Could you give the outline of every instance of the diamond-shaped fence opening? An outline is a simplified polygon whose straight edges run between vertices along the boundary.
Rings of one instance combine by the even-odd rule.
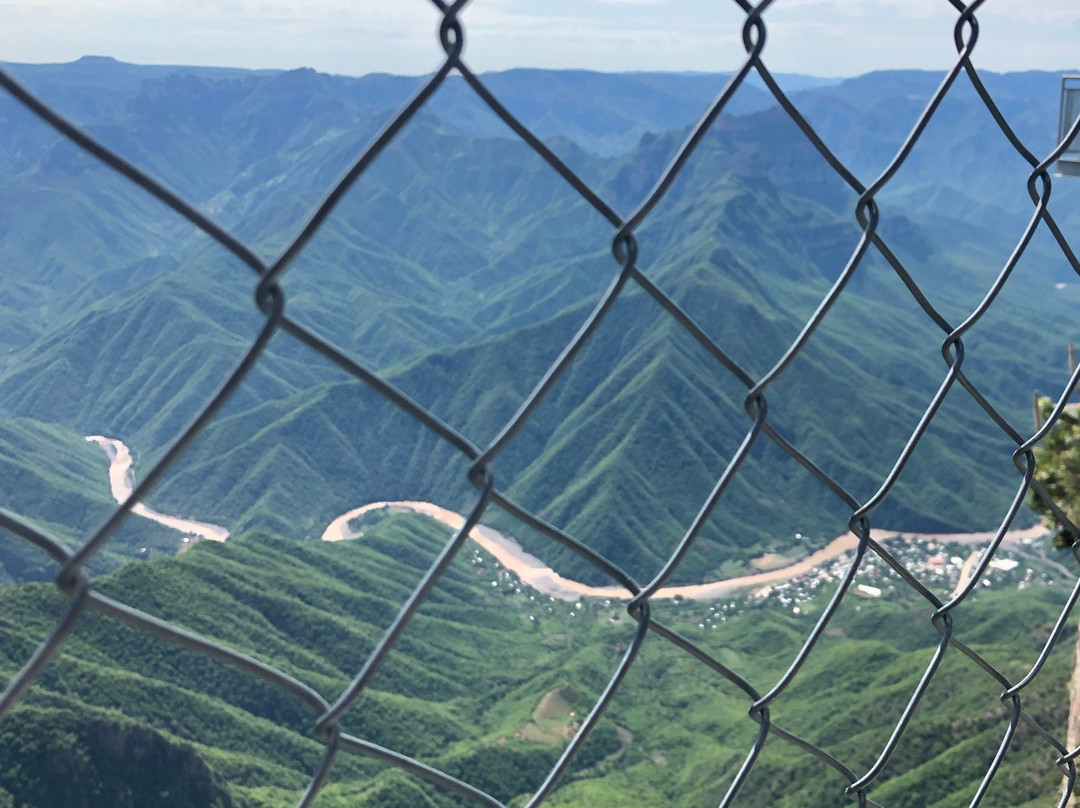
[[[0,71],[0,87],[62,136],[194,225],[256,274],[252,297],[262,328],[212,398],[154,459],[129,496],[74,546],[57,539],[44,527],[0,510],[0,527],[61,565],[55,582],[69,602],[39,647],[18,654],[23,665],[0,694],[0,717],[10,712],[31,686],[55,681],[49,661],[68,651],[57,671],[74,665],[85,645],[66,645],[87,609],[236,669],[307,705],[315,719],[309,732],[322,756],[299,804],[311,805],[343,753],[353,753],[450,791],[472,804],[501,808],[506,790],[490,779],[491,768],[462,759],[430,757],[421,749],[396,749],[393,731],[379,732],[376,709],[365,714],[364,729],[387,744],[347,733],[353,711],[361,711],[379,671],[402,678],[396,655],[425,652],[412,638],[424,635],[427,609],[441,615],[438,593],[462,574],[447,572],[493,504],[604,573],[606,589],[583,588],[627,607],[623,640],[546,773],[528,781],[527,808],[548,800],[593,736],[619,744],[607,710],[643,646],[690,659],[746,697],[747,721],[757,725],[747,750],[725,756],[723,782],[704,787],[711,803],[727,807],[769,767],[782,766],[782,749],[791,748],[841,776],[846,785],[828,796],[870,806],[897,790],[890,778],[921,761],[909,751],[919,744],[939,694],[930,686],[951,680],[957,658],[1001,689],[990,723],[1001,742],[965,760],[975,806],[989,790],[1012,749],[1046,746],[1044,777],[1057,764],[1066,777],[1062,805],[1074,791],[1076,751],[1069,751],[1041,686],[1043,671],[1063,667],[1052,651],[1064,633],[1080,587],[1049,609],[1054,627],[1037,640],[1032,658],[997,668],[964,641],[964,611],[957,608],[984,586],[1029,492],[1046,495],[1032,480],[1032,448],[1060,417],[1079,374],[1072,374],[1051,416],[1034,436],[993,407],[964,371],[965,339],[995,305],[1038,231],[1048,234],[1066,261],[1080,273],[1080,265],[1051,212],[1049,167],[1080,176],[1080,77],[1064,78],[1057,147],[1037,156],[1016,136],[971,62],[978,38],[976,12],[983,2],[946,4],[958,12],[953,29],[942,34],[955,46],[956,58],[875,176],[860,177],[837,157],[766,68],[769,1],[734,0],[745,16],[737,41],[746,58],[689,130],[665,167],[650,167],[644,189],[620,212],[509,111],[465,61],[466,24],[458,17],[468,0],[435,0],[443,63],[360,152],[295,234],[271,262],[148,173],[105,147]],[[468,512],[422,563],[419,583],[366,631],[359,670],[324,670],[312,659],[279,661],[273,654],[251,654],[114,601],[87,574],[129,515],[240,388],[273,338],[299,340],[451,446],[465,467],[459,482],[474,489]],[[612,228],[590,252],[610,247],[609,286],[518,407],[480,446],[397,388],[392,381],[290,316],[281,280],[357,181],[453,75]],[[670,537],[661,566],[650,581],[637,581],[618,564],[514,502],[495,473],[497,456],[518,437],[596,334],[629,289],[643,290],[716,364],[716,370],[745,388],[739,442],[713,471],[712,487],[682,535]],[[836,252],[821,299],[788,343],[752,375],[638,266],[638,235],[751,75],[764,87],[831,170],[856,196],[851,244]],[[828,497],[851,512],[845,555],[834,564],[827,597],[787,635],[788,651],[758,675],[713,641],[715,621],[732,630],[726,614],[702,610],[697,632],[680,634],[653,616],[650,601],[670,598],[670,610],[689,611],[668,587],[760,443],[798,463]],[[941,378],[888,470],[857,498],[769,419],[769,397],[783,395],[778,383],[822,331],[831,310],[871,259],[896,275],[941,344]],[[1031,217],[980,299],[958,316],[944,317],[920,288],[890,242],[889,210],[876,199],[901,172],[957,81],[968,81],[1015,153],[1032,168],[1026,195]],[[949,396],[967,395],[1008,440],[1017,489],[1009,507],[993,517],[995,524],[951,594],[926,586],[895,543],[882,542],[877,509],[890,498]],[[917,666],[904,672],[882,718],[888,737],[858,751],[857,766],[840,758],[859,737],[851,730],[838,742],[794,735],[772,716],[799,677],[828,677],[827,654],[839,647],[819,640],[859,630],[855,597],[882,595],[867,577],[883,565],[889,567],[889,598],[919,602],[928,614],[922,629],[933,641],[919,648]],[[16,733],[31,733],[23,710],[6,717]],[[394,700],[373,701],[393,721]],[[327,617],[327,637],[346,630]],[[380,786],[392,791],[397,772]],[[1033,715],[1055,719],[1046,728]]]

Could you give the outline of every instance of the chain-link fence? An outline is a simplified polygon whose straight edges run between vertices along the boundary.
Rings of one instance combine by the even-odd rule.
[[[104,523],[75,551],[25,521],[0,511],[0,526],[41,549],[62,565],[55,583],[71,602],[60,622],[0,695],[0,716],[10,710],[61,647],[87,608],[256,676],[307,703],[316,717],[314,732],[326,751],[299,804],[310,805],[342,752],[367,756],[405,770],[480,805],[503,808],[493,796],[419,761],[340,731],[340,720],[363,692],[489,505],[494,503],[521,522],[576,553],[631,594],[627,612],[638,623],[634,635],[601,695],[527,806],[544,803],[603,714],[650,634],[683,650],[744,692],[758,733],[720,804],[727,807],[736,799],[769,736],[810,753],[849,781],[845,792],[861,806],[874,805],[866,790],[884,770],[950,647],[971,660],[1002,688],[1001,701],[1012,711],[1008,725],[971,804],[977,806],[999,769],[1022,722],[1050,749],[1066,779],[1059,805],[1064,806],[1074,790],[1078,750],[1069,750],[1024,709],[1024,692],[1040,673],[1080,594],[1078,581],[1029,672],[1014,682],[954,635],[953,612],[977,586],[1031,490],[1069,530],[1080,533],[1034,478],[1034,448],[1055,425],[1080,377],[1080,369],[1074,370],[1052,413],[1035,434],[1026,436],[997,411],[964,373],[964,337],[990,309],[1040,226],[1046,228],[1078,275],[1080,263],[1048,209],[1051,167],[1080,128],[1080,119],[1069,124],[1057,149],[1041,158],[1028,150],[1010,127],[971,62],[980,30],[975,14],[984,1],[947,0],[959,15],[951,32],[958,57],[882,174],[865,185],[837,158],[779,86],[764,63],[767,35],[765,13],[774,1],[733,0],[746,13],[741,33],[746,59],[705,112],[652,189],[629,216],[622,217],[502,104],[463,60],[465,33],[460,15],[469,0],[432,0],[442,16],[437,34],[446,59],[356,159],[277,260],[267,265],[239,240],[159,182],[78,129],[0,70],[0,85],[52,128],[197,226],[256,273],[254,301],[265,319],[260,332],[222,387]],[[309,685],[240,652],[157,619],[94,591],[85,569],[88,563],[227,401],[279,331],[308,346],[372,388],[469,459],[469,480],[479,493],[464,525],[446,544],[346,690],[332,704]],[[357,180],[454,72],[460,75],[482,101],[611,225],[615,274],[593,311],[516,412],[487,446],[479,447],[375,373],[288,316],[280,280]],[[518,504],[497,487],[489,466],[521,430],[620,297],[633,284],[644,290],[744,388],[748,426],[740,445],[676,547],[653,579],[640,584],[617,565]],[[728,102],[754,72],[838,177],[859,195],[854,214],[862,233],[836,281],[777,362],[759,379],[747,372],[676,303],[638,268],[636,232],[672,185]],[[774,442],[852,511],[848,525],[859,541],[849,566],[785,674],[764,694],[708,652],[650,616],[650,601],[672,577],[755,445],[761,439]],[[945,376],[889,472],[869,500],[860,502],[769,424],[768,392],[805,347],[854,274],[872,250],[884,258],[928,318],[941,329]],[[969,81],[1011,146],[1032,167],[1026,187],[1034,209],[1019,241],[977,307],[956,324],[937,311],[879,232],[877,196],[900,170],[955,82]],[[870,769],[856,772],[824,750],[776,725],[769,708],[792,684],[831,622],[868,553],[876,555],[933,608],[931,622],[941,635],[936,650]],[[949,392],[961,386],[1016,446],[1012,457],[1020,478],[1014,498],[965,585],[945,603],[926,587],[873,536],[871,516],[890,493]]]

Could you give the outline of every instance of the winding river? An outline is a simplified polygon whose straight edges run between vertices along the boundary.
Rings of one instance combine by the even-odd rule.
[[[109,477],[111,493],[116,502],[123,503],[131,496],[134,486],[134,476],[131,468],[133,460],[128,448],[122,441],[98,435],[92,435],[85,438],[88,442],[96,443],[106,454],[110,460]],[[131,513],[141,516],[163,525],[202,539],[217,541],[225,541],[230,535],[228,529],[217,525],[165,515],[151,509],[139,501],[131,509]]]
[[[494,557],[502,566],[511,571],[525,584],[548,596],[568,601],[591,597],[625,600],[632,596],[625,588],[614,586],[592,586],[563,577],[521,547],[517,542],[486,526],[478,525],[469,533],[469,538]],[[718,599],[740,589],[769,586],[800,576],[854,549],[859,541],[854,534],[848,533],[834,539],[824,547],[796,563],[777,569],[702,584],[664,587],[653,598]],[[432,503],[419,501],[389,501],[369,503],[341,514],[328,525],[321,537],[325,542],[357,539],[361,535],[350,531],[349,522],[367,513],[384,508],[405,512],[410,511],[433,518],[453,530],[459,530],[465,523],[464,517]],[[124,502],[131,494],[134,483],[131,454],[124,442],[95,434],[85,439],[99,445],[108,455],[110,462],[109,477],[112,494],[116,502]],[[220,526],[161,514],[137,502],[131,512],[167,526],[205,539],[225,541],[230,531]],[[993,531],[957,534],[900,532],[878,528],[874,530],[874,539],[898,541],[930,540],[968,544],[986,544],[996,535]],[[1046,535],[1046,528],[1037,527],[1007,532],[1003,542],[1013,543]]]

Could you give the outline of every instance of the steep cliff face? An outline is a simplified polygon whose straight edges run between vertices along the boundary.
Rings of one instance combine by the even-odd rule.
[[[154,805],[167,805],[177,808],[232,808],[232,800],[222,787],[218,775],[189,747],[176,744],[147,726],[98,719],[80,720],[76,715],[43,709],[23,709],[6,719],[0,732],[0,805],[4,805],[5,794],[10,794],[12,804],[21,808],[143,808]]]

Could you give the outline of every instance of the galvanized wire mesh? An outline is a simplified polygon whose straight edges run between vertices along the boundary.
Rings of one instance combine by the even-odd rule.
[[[1000,744],[970,805],[978,805],[1004,760],[1021,722],[1049,747],[1065,777],[1060,807],[1073,795],[1079,749],[1069,750],[1024,709],[1023,694],[1041,671],[1080,594],[1078,580],[1035,662],[1025,676],[1014,682],[955,636],[952,613],[977,586],[1030,491],[1034,491],[1068,530],[1080,533],[1034,478],[1034,448],[1056,424],[1080,378],[1080,367],[1072,373],[1049,418],[1027,438],[993,407],[964,373],[964,336],[990,309],[1040,226],[1046,228],[1078,275],[1080,263],[1048,209],[1051,187],[1050,168],[1080,129],[1080,118],[1068,125],[1059,145],[1041,160],[1020,141],[985,87],[971,59],[980,33],[975,13],[986,0],[947,0],[958,14],[952,33],[957,58],[885,170],[867,186],[845,167],[782,90],[764,63],[767,29],[764,15],[774,0],[733,0],[745,14],[740,36],[747,58],[701,117],[649,193],[628,216],[621,216],[509,111],[463,60],[464,30],[460,15],[469,0],[431,0],[442,15],[437,37],[446,56],[441,66],[366,147],[277,260],[266,265],[251,249],[156,180],[74,126],[0,70],[0,86],[63,135],[201,229],[258,275],[253,301],[265,318],[261,330],[225,383],[113,513],[76,551],[25,521],[0,510],[0,526],[42,549],[62,565],[55,584],[71,600],[60,622],[0,695],[0,716],[10,710],[65,642],[79,617],[87,608],[256,676],[309,704],[316,717],[314,732],[326,751],[299,804],[310,805],[342,751],[367,756],[398,767],[485,807],[504,808],[496,798],[422,762],[342,732],[339,723],[366,687],[488,506],[494,503],[524,524],[573,551],[629,591],[628,613],[638,624],[632,641],[581,727],[526,806],[544,803],[605,711],[650,633],[680,648],[744,692],[759,730],[720,805],[732,805],[770,736],[808,752],[849,781],[845,792],[861,806],[875,805],[866,792],[888,763],[949,648],[969,658],[1002,688],[1001,700],[1012,712]],[[479,494],[463,526],[443,548],[350,685],[333,704],[307,684],[231,648],[179,628],[100,594],[90,584],[85,565],[107,542],[138,501],[144,498],[229,398],[278,331],[290,335],[368,385],[463,454],[471,463],[467,477]],[[360,176],[454,72],[461,76],[484,103],[611,225],[616,274],[592,312],[510,420],[488,445],[480,448],[373,371],[286,315],[281,278]],[[514,438],[596,330],[620,295],[633,284],[644,290],[729,373],[746,387],[745,407],[749,423],[741,443],[671,555],[653,579],[641,585],[615,563],[513,501],[497,487],[489,465]],[[761,378],[754,378],[705,333],[685,311],[638,268],[636,232],[664,196],[735,93],[753,72],[837,175],[859,195],[853,214],[862,232],[838,278],[778,361]],[[848,568],[787,671],[765,694],[700,647],[650,616],[650,602],[677,569],[754,446],[763,436],[787,453],[851,510],[849,525],[859,542]],[[861,503],[783,436],[768,420],[767,393],[804,348],[871,250],[884,258],[928,318],[941,329],[945,376],[886,477],[869,499]],[[939,107],[961,75],[969,81],[1011,146],[1032,167],[1026,187],[1034,209],[1019,242],[976,308],[956,325],[936,310],[880,234],[877,197],[904,164]],[[941,636],[934,654],[872,767],[858,773],[824,750],[776,725],[769,707],[791,685],[832,620],[868,553],[878,556],[934,608],[930,620]],[[892,490],[948,393],[959,384],[1016,445],[1012,458],[1021,478],[1011,504],[965,585],[945,603],[872,537],[871,516]]]

